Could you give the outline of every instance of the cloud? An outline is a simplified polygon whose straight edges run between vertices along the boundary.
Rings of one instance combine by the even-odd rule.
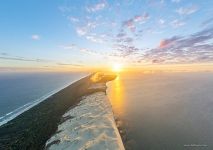
[[[122,38],[126,36],[126,34],[122,32],[119,33],[115,36],[118,38]]]
[[[141,50],[133,45],[125,44],[116,44],[115,43],[114,48],[117,52],[118,53],[114,53],[113,56],[126,57],[134,55],[140,51]]]
[[[29,58],[18,56],[11,56],[8,54],[5,56],[0,56],[0,60],[6,60],[15,61],[30,62],[43,63],[47,63],[51,62],[52,63],[56,63],[57,65],[64,66],[71,66],[80,67],[84,66],[80,64],[64,63],[58,62],[55,60],[51,60],[36,58]]]
[[[80,48],[79,46],[78,50],[81,52],[91,55],[100,55],[100,53],[98,53],[92,50],[85,48]]]
[[[79,64],[67,63],[57,63],[57,65],[64,66],[69,66],[82,67],[84,65]]]
[[[79,13],[84,14],[86,14],[76,19],[75,13],[69,12],[69,20],[74,24],[72,24],[76,31],[77,35],[81,36],[80,39],[91,41],[90,46],[97,46],[96,43],[104,43],[103,47],[108,46],[112,46],[112,50],[109,50],[112,56],[125,57],[131,58],[129,57],[141,56],[139,60],[135,59],[136,62],[141,60],[153,63],[185,62],[192,62],[196,60],[203,61],[210,60],[212,45],[207,41],[212,38],[210,34],[197,33],[188,36],[173,36],[166,38],[160,39],[155,48],[151,48],[144,51],[139,46],[152,45],[152,43],[148,44],[139,43],[139,39],[144,41],[147,35],[152,37],[152,34],[158,34],[166,31],[170,32],[171,27],[176,29],[182,27],[188,23],[187,16],[198,11],[198,7],[194,5],[181,5],[182,3],[178,4],[171,10],[166,10],[163,14],[167,13],[166,18],[159,14],[159,18],[154,19],[157,16],[150,16],[148,12],[143,13],[129,14],[129,12],[126,8],[133,5],[128,5],[117,2],[108,4],[105,0],[98,0],[98,2],[93,1],[86,6],[82,6],[84,10]],[[100,49],[100,51],[81,46],[79,47],[71,45],[60,46],[65,49],[73,49],[78,50],[86,55],[104,55]],[[160,0],[148,0],[144,3],[151,3],[154,7],[168,6],[172,3],[178,3],[182,0],[158,1]],[[203,26],[211,25],[212,19],[203,22]],[[118,12],[113,17],[108,15],[108,14],[105,10],[109,11],[112,13]],[[156,8],[156,12],[160,12],[166,9]],[[135,12],[141,12],[141,8],[137,7]],[[176,17],[169,15],[172,10]],[[69,11],[69,8],[65,8],[64,11]],[[157,35],[154,39],[159,38]],[[107,33],[107,37],[103,34]],[[184,29],[188,27],[189,26],[185,26]],[[135,0],[131,0],[132,3]],[[90,13],[84,13],[86,11]],[[169,27],[168,29],[163,27]],[[192,15],[191,17],[196,17]],[[131,16],[127,17],[131,14]],[[124,18],[124,20],[120,19]],[[174,33],[170,34],[174,35]]]
[[[210,25],[212,25],[213,23],[213,17],[212,17],[208,19],[203,22],[202,22],[201,26],[204,27]]]
[[[91,30],[96,29],[96,28],[99,24],[95,21],[89,21],[87,22],[86,23],[86,24],[80,27],[77,27],[76,29],[76,33],[80,36],[84,36],[90,32]]]
[[[36,40],[40,40],[40,36],[36,34],[35,34],[31,36],[31,39]]]
[[[65,49],[72,49],[76,48],[76,45],[75,44],[72,44],[68,45],[61,45],[58,47]]]
[[[127,20],[123,21],[122,26],[127,28],[133,32],[136,30],[136,25],[137,23],[141,24],[146,22],[150,17],[148,13],[144,13],[143,15],[135,15],[134,17]]]
[[[0,53],[2,56],[7,56],[9,54],[7,53],[4,52]]]
[[[125,45],[123,44],[129,45],[133,45],[134,40],[134,36],[129,36],[125,31],[121,30],[118,34],[117,32],[117,35],[115,35],[113,42],[117,43],[114,45],[118,44],[117,45],[121,44]]]
[[[110,56],[121,57],[130,57],[135,55],[138,54],[141,49],[137,47],[134,45],[134,41],[138,39],[142,34],[144,31],[140,29],[141,30],[136,30],[136,27],[140,24],[145,23],[150,17],[150,15],[146,12],[141,15],[135,15],[131,18],[122,22],[122,27],[120,31],[115,35],[113,42],[115,42],[114,46],[113,44],[113,49],[116,51]],[[129,35],[127,31],[124,29],[127,29],[134,33],[133,35]]]
[[[179,38],[180,37],[175,37],[177,36],[173,37],[169,39],[167,39],[161,40],[159,47],[160,48],[164,48],[174,45],[172,44],[176,44],[175,43]]]
[[[95,35],[87,35],[86,38],[87,40],[97,43],[104,43],[104,40],[102,38]]]
[[[80,21],[78,18],[71,16],[69,18],[68,16],[68,21],[69,19],[72,23],[76,23]]]
[[[116,41],[118,43],[125,43],[130,44],[135,40],[133,38],[129,37],[119,37],[121,38],[117,38]]]
[[[123,22],[123,26],[126,27],[133,32],[135,31],[135,27],[136,28],[134,23],[134,19],[130,19],[128,20],[127,20]]]
[[[195,6],[192,6],[188,7],[184,7],[186,8],[182,7],[176,10],[176,12],[180,15],[189,15],[194,13],[199,9]]]
[[[134,22],[140,22],[138,23],[144,22],[150,18],[149,14],[147,13],[142,14],[144,15],[138,15],[134,16],[134,20],[133,18]]]
[[[177,19],[174,20],[170,23],[173,28],[178,28],[185,25],[185,22],[181,21]]]
[[[92,12],[96,12],[104,9],[107,5],[106,1],[103,1],[101,2],[91,6],[86,7],[86,10],[91,13]]]
[[[69,50],[71,49],[72,50],[76,50],[86,54],[93,55],[100,55],[98,56],[103,55],[105,55],[101,53],[90,49],[81,47],[75,44],[71,44],[69,45],[62,45],[58,46],[64,49]]]
[[[17,56],[15,57],[10,56],[4,57],[5,56],[0,56],[0,59],[5,60],[10,60],[21,61],[25,61],[30,62],[28,61],[33,62],[48,62],[51,60],[39,59],[34,59],[22,57]]]
[[[165,20],[163,19],[159,19],[158,23],[159,21],[159,25],[160,23],[161,25],[165,24]]]
[[[98,25],[98,23],[94,21],[88,21],[86,25],[88,27],[86,28],[92,29],[96,28]]]
[[[213,29],[212,27],[203,30],[199,32],[192,34],[188,36],[180,37],[176,36],[166,39],[161,40],[159,46],[148,51],[143,55],[141,59],[148,61],[146,62],[157,63],[192,63],[197,62],[195,63],[204,62],[213,62],[213,45],[211,41],[213,40]]]
[[[155,59],[151,61],[153,62],[151,63],[157,63],[158,64],[164,62],[166,60],[160,59]]]
[[[77,27],[76,29],[76,33],[80,36],[86,35],[88,31],[86,30],[89,30],[85,27]]]

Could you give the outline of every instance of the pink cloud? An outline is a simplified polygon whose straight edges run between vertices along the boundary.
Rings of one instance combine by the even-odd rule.
[[[130,18],[130,19],[123,22],[123,26],[126,27],[133,32],[136,30],[136,24],[139,23],[145,23],[149,18],[149,14],[147,13],[142,14],[144,15],[136,15],[132,18]]]
[[[170,47],[175,44],[175,42],[180,38],[176,37],[174,37],[170,39],[165,39],[161,40],[159,45],[158,48],[166,48]]]
[[[148,18],[149,20],[149,14],[147,13],[142,14],[144,15],[136,15],[134,18],[134,22],[145,22]]]
[[[164,48],[170,45],[171,42],[167,40],[164,40],[160,41],[159,49],[160,48]]]

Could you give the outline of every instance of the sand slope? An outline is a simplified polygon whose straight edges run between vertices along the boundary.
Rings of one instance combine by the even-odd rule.
[[[79,104],[62,116],[67,119],[63,123],[58,126],[58,130],[55,135],[54,135],[47,141],[46,145],[46,149],[55,150],[61,149],[84,150],[88,149],[99,150],[123,150],[124,148],[120,135],[116,126],[110,103],[107,97],[104,92],[98,92],[85,96],[84,96]],[[101,88],[100,83],[97,87]]]

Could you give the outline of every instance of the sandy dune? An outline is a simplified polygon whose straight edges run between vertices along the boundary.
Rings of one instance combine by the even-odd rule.
[[[124,148],[120,135],[116,126],[110,103],[107,97],[104,92],[97,92],[87,96],[84,96],[79,104],[75,107],[71,109],[63,115],[65,121],[58,126],[58,130],[55,135],[54,135],[48,140],[46,144],[46,148],[52,150],[64,149],[81,150],[91,149],[96,150],[123,150]],[[97,87],[101,88],[100,83]]]

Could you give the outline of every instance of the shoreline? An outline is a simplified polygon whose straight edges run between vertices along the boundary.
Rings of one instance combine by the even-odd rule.
[[[71,82],[71,83],[66,84],[63,86],[52,91],[51,91],[48,93],[44,95],[39,98],[38,98],[31,102],[28,102],[28,103],[17,108],[10,112],[9,112],[3,116],[0,117],[0,120],[3,119],[0,123],[0,127],[1,126],[5,124],[11,120],[15,119],[15,118],[23,113],[28,110],[37,105],[43,101],[44,101],[55,94],[66,88],[72,84],[90,75],[86,75],[86,76],[80,78]],[[9,118],[5,118],[6,116],[10,116]]]
[[[72,107],[74,107],[81,101],[81,97],[87,95],[91,94],[95,92],[106,92],[106,90],[95,88],[88,88],[95,82],[90,78],[95,74],[91,74],[73,83],[67,87],[49,97],[43,101],[21,114],[16,117],[0,127],[0,149],[44,149],[46,141],[57,131],[57,128],[61,121],[62,116]],[[114,79],[116,76],[110,76],[106,77],[103,77],[101,81],[105,83]]]

